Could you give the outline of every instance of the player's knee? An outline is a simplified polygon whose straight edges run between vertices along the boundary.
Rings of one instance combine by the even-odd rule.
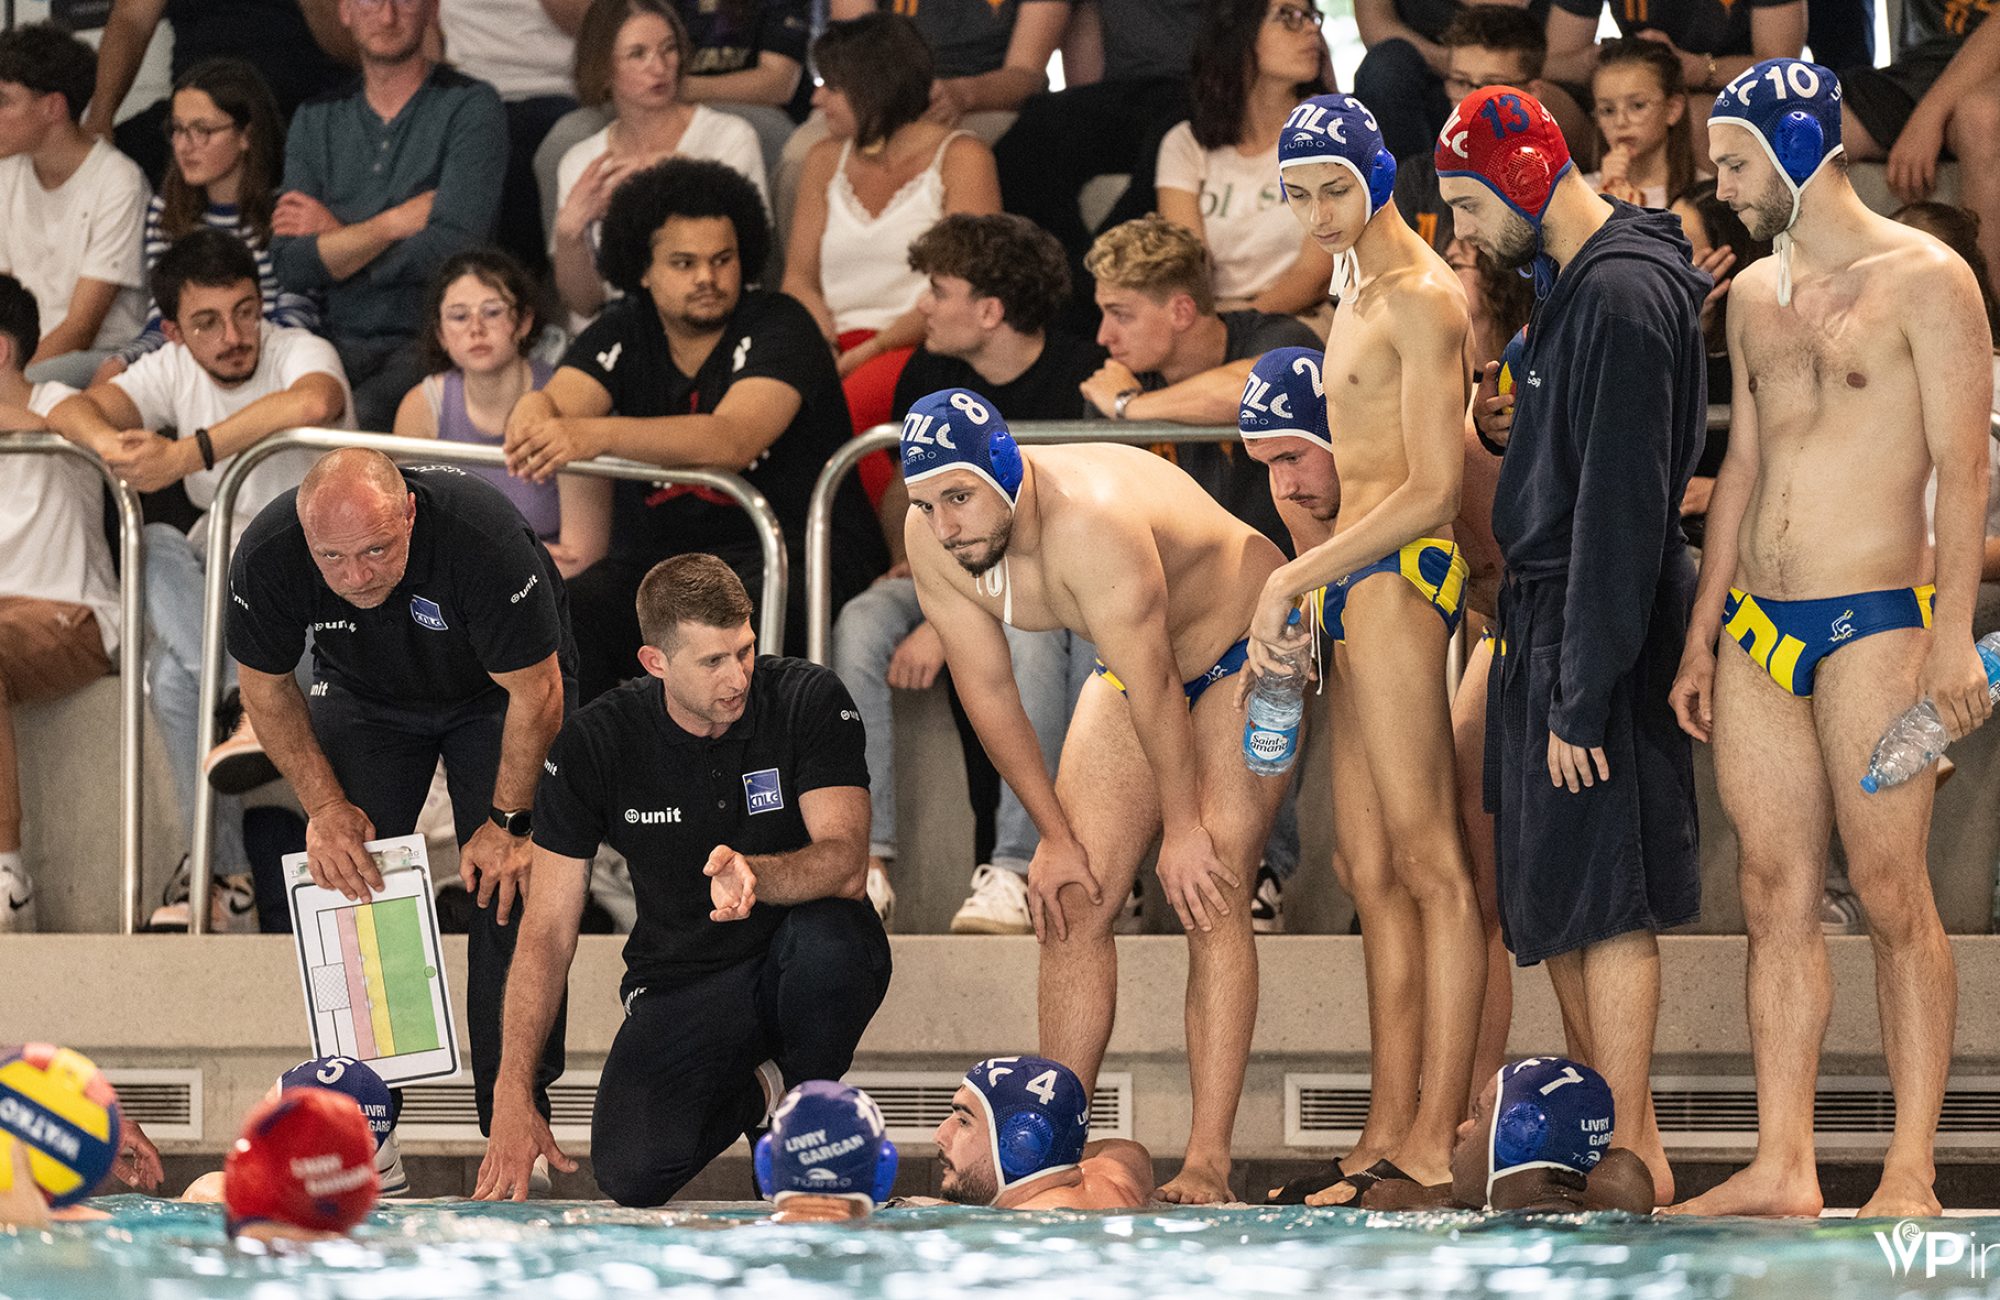
[[[1947,141],[1954,153],[1962,159],[1968,156],[1978,157],[1982,150],[1990,148],[1996,133],[2000,133],[2000,88],[1983,86],[1967,92],[1955,105],[1946,127]]]
[[[828,898],[795,905],[782,923],[783,931],[773,946],[786,966],[815,971],[815,980],[830,988],[842,988],[857,980],[872,978],[877,967],[886,960],[887,946],[880,923],[869,904],[859,900]]]
[[[1941,925],[1922,862],[1876,860],[1850,854],[1849,882],[1863,911],[1869,932],[1878,944],[1899,948],[1939,930]]]
[[[1811,868],[1783,856],[1744,849],[1739,860],[1739,892],[1747,924],[1752,932],[1761,935],[1781,930],[1799,930],[1817,926],[1816,912],[1807,903],[1816,901],[1816,893],[1810,896],[1797,883]]]
[[[689,1181],[698,1170],[692,1158],[671,1154],[664,1157],[653,1151],[651,1160],[643,1162],[620,1152],[632,1144],[593,1140],[592,1173],[599,1187],[607,1197],[622,1207],[637,1208],[663,1205]]]

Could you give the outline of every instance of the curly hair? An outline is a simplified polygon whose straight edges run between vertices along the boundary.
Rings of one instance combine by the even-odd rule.
[[[91,47],[52,22],[43,21],[0,33],[0,81],[20,84],[36,95],[62,94],[72,123],[79,122],[95,91],[97,56]]]
[[[1190,76],[1190,126],[1197,143],[1204,149],[1218,149],[1241,144],[1250,89],[1257,73],[1255,48],[1259,33],[1267,19],[1269,0],[1223,0],[1205,5],[1206,15],[1194,45]],[[1294,101],[1335,90],[1330,63],[1323,57],[1318,78],[1293,85]]]
[[[1177,294],[1186,293],[1204,316],[1216,312],[1209,253],[1200,238],[1190,231],[1153,213],[1108,229],[1095,240],[1085,258],[1085,268],[1099,281],[1114,287],[1138,291],[1161,303]]]
[[[175,241],[161,256],[150,272],[148,286],[164,320],[177,319],[182,292],[189,283],[204,288],[227,288],[246,281],[255,289],[259,284],[258,265],[250,249],[233,234],[204,225]]]
[[[935,66],[930,49],[913,21],[896,13],[875,12],[849,20],[830,22],[812,47],[812,60],[826,86],[846,96],[856,119],[854,146],[864,148],[887,141],[899,129],[922,118],[929,108]]]
[[[628,294],[640,292],[645,273],[651,265],[654,235],[672,218],[725,218],[734,228],[745,282],[754,281],[768,262],[772,232],[762,198],[751,181],[735,170],[718,162],[674,157],[627,178],[614,193],[602,223],[597,268],[607,282]]]
[[[260,72],[250,63],[235,59],[209,59],[184,72],[174,85],[174,92],[193,91],[204,93],[246,136],[247,148],[242,161],[238,208],[243,223],[262,244],[269,242],[271,215],[283,171],[285,127],[273,94]],[[161,188],[161,231],[170,241],[190,232],[201,222],[208,203],[205,188],[188,185],[170,157]],[[167,127],[174,125],[170,114]]]
[[[601,106],[610,101],[617,40],[627,20],[646,14],[658,16],[667,24],[678,52],[678,82],[684,79],[693,48],[685,23],[671,0],[592,0],[582,19],[575,36],[572,72],[579,102],[586,106]]]
[[[946,216],[911,244],[908,257],[910,268],[923,275],[947,275],[967,280],[975,296],[995,298],[1002,304],[1004,322],[1025,335],[1042,331],[1069,296],[1070,279],[1065,252],[1057,239],[1025,217],[1009,214],[978,215],[961,213]]]
[[[542,287],[512,255],[496,247],[468,249],[447,259],[433,275],[427,289],[424,319],[429,323],[419,343],[427,373],[436,374],[452,369],[453,363],[440,338],[443,300],[451,285],[469,274],[488,288],[500,294],[517,311],[531,320],[529,330],[516,347],[521,356],[530,353],[544,330],[549,316]]]

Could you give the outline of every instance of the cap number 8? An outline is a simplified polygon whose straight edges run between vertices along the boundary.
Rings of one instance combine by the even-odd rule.
[[[988,410],[970,393],[960,392],[952,395],[949,401],[950,406],[962,412],[976,423],[986,423],[990,418]]]

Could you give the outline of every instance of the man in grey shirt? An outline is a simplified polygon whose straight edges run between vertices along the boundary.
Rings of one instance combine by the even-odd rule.
[[[361,55],[362,80],[343,94],[308,101],[297,112],[288,135],[284,190],[273,212],[273,256],[284,287],[324,298],[328,331],[353,385],[356,415],[363,430],[387,431],[400,398],[423,376],[416,343],[427,281],[445,258],[491,238],[499,205],[508,142],[504,109],[494,89],[424,57],[423,35],[435,17],[436,0],[355,0],[341,11]]]

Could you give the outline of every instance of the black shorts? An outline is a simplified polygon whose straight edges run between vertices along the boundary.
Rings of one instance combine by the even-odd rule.
[[[1840,72],[1843,102],[1885,152],[1892,147],[1922,96],[1926,94],[1964,43],[1959,39],[1927,41],[1911,48],[1886,68],[1858,67]]]

